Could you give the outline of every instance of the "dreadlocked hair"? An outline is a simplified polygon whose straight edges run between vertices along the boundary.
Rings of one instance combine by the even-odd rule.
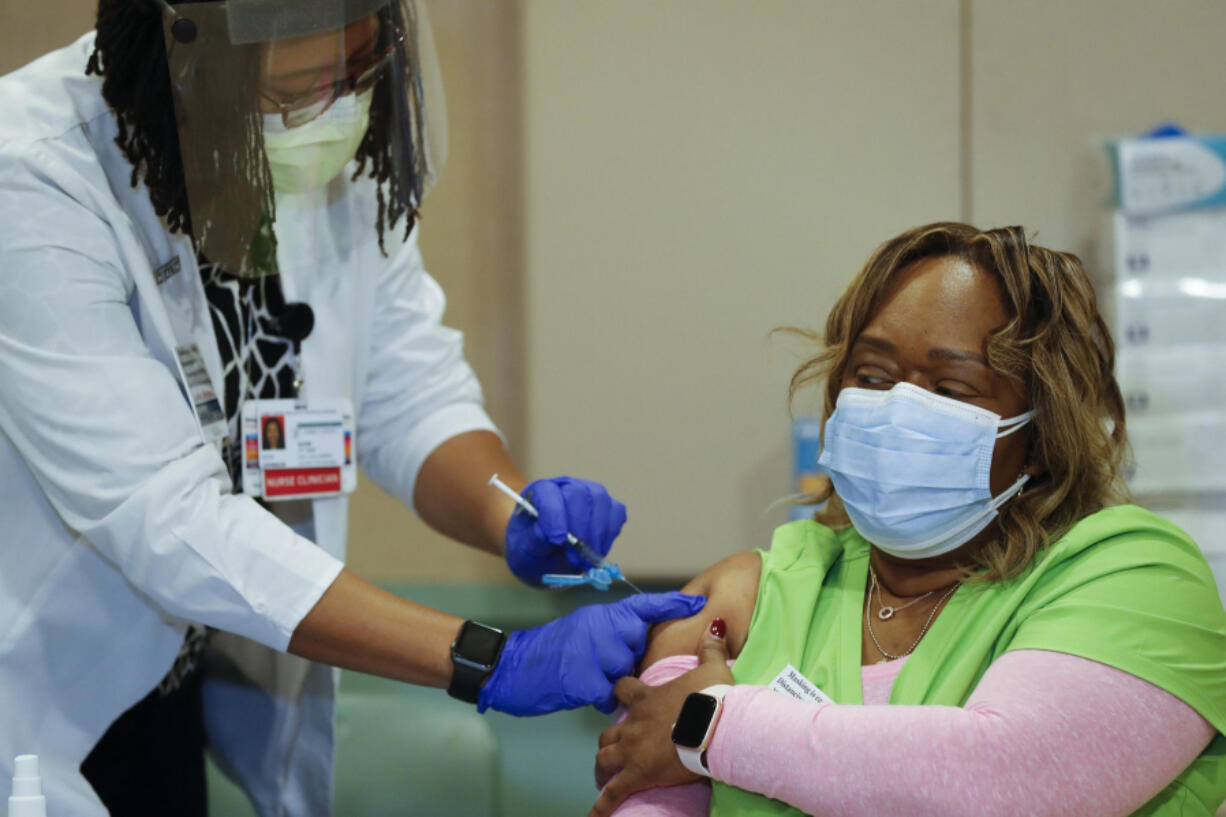
[[[84,72],[102,77],[102,96],[116,115],[118,130],[115,142],[132,166],[131,185],[145,182],[155,212],[172,232],[194,234],[183,166],[184,162],[167,58],[161,11],[154,0],[98,0],[95,46]],[[222,155],[232,156],[225,182],[251,187],[247,204],[265,219],[275,217],[271,178],[262,146],[262,117],[242,101],[243,95],[256,93],[260,54],[258,45],[234,46],[231,57],[239,74],[250,78],[241,88],[209,87],[211,95],[228,94],[230,101],[218,99],[217,115],[209,121],[212,137],[220,134],[226,143]],[[417,218],[417,184],[410,160],[407,174],[388,137],[398,111],[391,84],[385,77],[375,87],[370,112],[370,124],[356,152],[357,167],[351,181],[365,174],[376,182],[378,208],[376,222],[379,246],[386,256],[384,237],[404,217],[404,237],[408,237]]]
[[[190,216],[183,179],[179,143],[166,61],[161,16],[153,3],[139,0],[100,0],[97,13],[95,48],[88,60],[85,74],[103,76],[102,92],[104,99],[117,115],[118,132],[116,143],[132,165],[131,184],[135,188],[143,175],[155,211],[173,232],[190,232]]]
[[[397,110],[390,83],[382,79],[374,89],[370,112],[370,123],[356,153],[357,166],[351,178],[355,182],[370,165],[369,176],[376,180],[377,214],[376,222],[380,249],[386,254],[384,243],[384,230],[394,228],[401,216],[407,216],[403,236],[407,238],[417,217],[416,209],[409,206],[410,195],[420,195],[420,189],[410,191],[401,189],[405,179],[398,162],[386,142],[387,134],[395,131],[391,126]],[[411,143],[403,147],[412,151]]]

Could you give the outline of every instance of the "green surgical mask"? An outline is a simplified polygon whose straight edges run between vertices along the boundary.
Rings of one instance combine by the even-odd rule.
[[[341,97],[319,117],[292,129],[286,128],[279,114],[265,114],[264,119],[264,143],[275,192],[296,195],[322,187],[335,178],[355,155],[368,127],[372,90],[359,95],[349,94]]]

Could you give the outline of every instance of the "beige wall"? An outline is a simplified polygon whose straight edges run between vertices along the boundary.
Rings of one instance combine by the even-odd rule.
[[[1097,224],[1096,203],[1102,188],[1098,148],[1105,138],[1139,133],[1165,120],[1176,120],[1192,130],[1226,132],[1226,97],[1223,93],[1226,57],[1221,45],[1226,34],[1226,4],[1209,0],[1027,0],[980,0],[971,4],[969,31],[970,109],[973,126],[966,150],[971,162],[969,214],[980,225],[1019,223],[1038,230],[1038,243],[1091,256]]]
[[[688,575],[731,550],[763,545],[782,512],[764,509],[788,488],[790,468],[784,392],[800,349],[765,338],[777,324],[816,324],[872,246],[902,228],[936,218],[965,217],[984,225],[1021,223],[1038,230],[1040,242],[1081,252],[1093,245],[1093,144],[1173,117],[1198,129],[1226,130],[1220,77],[1225,73],[1226,5],[1212,0],[961,0],[766,0],[751,4],[722,0],[429,0],[449,94],[452,153],[441,184],[428,202],[423,242],[428,264],[450,295],[449,322],[465,330],[494,411],[534,475],[566,472],[603,480],[629,504],[631,521],[617,551],[627,570],[640,576]],[[376,489],[366,485],[353,502],[352,559],[359,572],[386,581],[493,579],[504,575],[497,561],[445,545]],[[0,0],[0,72],[11,68],[89,27],[92,2]]]
[[[632,576],[689,575],[730,551],[764,545],[781,512],[762,513],[768,501],[788,490],[790,461],[783,396],[795,352],[764,341],[767,330],[781,323],[817,324],[871,246],[907,225],[959,216],[987,225],[1018,222],[1038,230],[1040,242],[1080,252],[1092,246],[1095,223],[1094,145],[1104,136],[1136,132],[1170,117],[1195,128],[1226,129],[1221,77],[1225,72],[1226,4],[1197,0],[1151,3],[1140,0],[801,2],[528,0],[525,20],[528,229],[527,237],[528,445],[533,472],[571,471],[604,480],[629,503],[631,519],[617,553]]]
[[[65,45],[93,27],[97,3],[89,0],[0,0],[0,75],[15,69],[48,51]]]
[[[629,505],[630,520],[617,554],[631,576],[689,575],[727,553],[764,545],[787,509],[766,509],[789,490],[790,456],[785,390],[801,349],[766,337],[779,324],[817,325],[874,244],[914,223],[959,216],[959,6],[942,0],[895,2],[700,2],[532,0],[525,20],[528,224],[526,278],[530,462],[534,473],[568,471],[603,480]]]

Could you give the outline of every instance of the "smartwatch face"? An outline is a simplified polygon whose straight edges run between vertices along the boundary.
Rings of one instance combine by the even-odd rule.
[[[701,745],[711,721],[718,707],[718,700],[713,696],[697,692],[691,694],[686,698],[672,732],[672,742],[685,748],[696,749]]]
[[[481,626],[471,621],[463,625],[455,643],[455,651],[462,656],[476,662],[487,665],[492,664],[505,638],[505,634],[500,631]]]

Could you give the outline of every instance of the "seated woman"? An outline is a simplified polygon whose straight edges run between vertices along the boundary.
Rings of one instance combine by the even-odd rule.
[[[1120,470],[1126,451],[1124,408],[1113,373],[1114,347],[1078,258],[1028,244],[1020,227],[983,231],[951,222],[912,229],[880,246],[834,307],[826,323],[825,349],[796,372],[791,391],[825,379],[824,466],[834,489],[817,518],[779,527],[768,550],[738,554],[708,569],[685,589],[710,597],[700,617],[660,625],[652,634],[641,679],[624,679],[617,689],[628,716],[602,734],[596,772],[603,789],[592,815],[779,815],[1211,815],[1226,796],[1226,620],[1211,573],[1195,544],[1169,521],[1121,500]],[[685,768],[669,735],[688,695],[714,686],[707,696],[686,702],[687,763],[714,782]],[[830,700],[796,699],[768,687],[786,674],[797,698],[806,680]]]

